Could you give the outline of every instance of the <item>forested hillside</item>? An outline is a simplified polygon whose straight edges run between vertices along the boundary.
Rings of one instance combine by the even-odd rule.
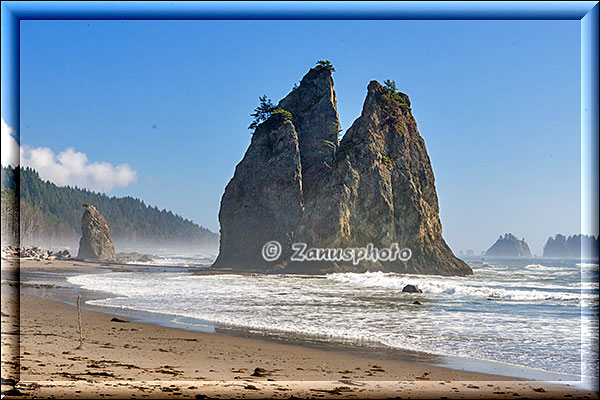
[[[8,237],[15,234],[10,229],[11,217],[18,213],[15,194],[20,190],[21,240],[32,245],[40,241],[77,241],[81,233],[81,220],[84,210],[82,203],[93,204],[102,214],[108,222],[112,237],[116,244],[124,243],[128,246],[143,245],[172,246],[194,248],[216,248],[218,244],[218,235],[213,232],[169,211],[146,205],[143,201],[130,197],[117,198],[75,187],[60,187],[48,181],[43,181],[35,170],[30,168],[20,169],[20,188],[16,187],[15,175],[18,170],[8,167],[2,167],[2,235]]]

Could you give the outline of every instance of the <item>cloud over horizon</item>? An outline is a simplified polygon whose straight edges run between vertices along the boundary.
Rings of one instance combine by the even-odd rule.
[[[137,171],[133,170],[128,164],[122,164],[115,166],[107,162],[90,162],[86,154],[78,151],[70,147],[56,155],[51,149],[44,147],[33,147],[25,145],[19,149],[16,140],[12,137],[13,129],[2,120],[2,165],[19,165],[19,158],[15,155],[20,154],[20,166],[25,167],[30,167],[37,171],[41,178],[52,182],[60,186],[74,186],[107,193],[115,188],[127,186],[138,180]]]
[[[19,158],[18,143],[12,135],[14,131],[11,127],[7,125],[3,118],[1,120],[1,164],[4,166],[9,166],[7,165],[15,166],[19,165]]]

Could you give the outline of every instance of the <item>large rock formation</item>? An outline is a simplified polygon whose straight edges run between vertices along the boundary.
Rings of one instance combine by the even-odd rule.
[[[219,216],[221,227],[221,249],[214,267],[268,272],[321,273],[336,271],[387,271],[403,273],[454,275],[472,275],[472,270],[462,261],[455,257],[443,239],[433,173],[423,139],[418,132],[407,95],[373,81],[369,85],[362,113],[339,143],[338,139],[339,125],[336,96],[329,67],[317,66],[305,75],[299,86],[281,101],[276,112],[256,129],[250,146],[223,194]],[[409,261],[364,260],[357,264],[344,260],[291,261],[292,243],[305,243],[308,248],[363,248],[370,244],[376,249],[391,248],[394,243],[413,252]],[[274,261],[265,261],[262,254],[263,244],[274,240],[281,244],[281,256]]]
[[[598,236],[577,234],[576,235],[566,236],[558,233],[555,237],[549,237],[543,249],[543,258],[573,258],[590,257],[594,259],[598,259]]]
[[[524,239],[520,240],[512,234],[508,233],[503,236],[500,236],[496,242],[486,251],[486,256],[503,257],[518,257],[531,258],[532,256],[528,245]]]
[[[108,225],[105,219],[97,209],[92,205],[84,204],[85,210],[82,219],[82,235],[79,244],[78,258],[89,259],[93,259],[114,260],[116,257],[114,245],[111,239]]]

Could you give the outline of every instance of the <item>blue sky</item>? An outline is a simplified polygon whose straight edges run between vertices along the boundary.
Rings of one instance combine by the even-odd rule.
[[[342,129],[347,129],[360,114],[369,80],[395,79],[398,88],[410,96],[414,114],[428,150],[436,178],[444,236],[453,250],[485,250],[505,231],[527,239],[534,253],[540,255],[547,236],[559,233],[572,234],[580,231],[580,21],[21,21],[21,145],[33,151],[48,147],[50,154],[94,171],[82,179],[64,169],[50,169],[61,182],[77,179],[80,185],[108,189],[110,195],[139,197],[149,204],[167,208],[217,232],[220,197],[250,141],[249,123],[259,95],[266,94],[275,101],[284,97],[318,59],[330,59],[336,68],[334,77]],[[115,182],[96,182],[94,172],[108,169]],[[13,123],[2,115],[9,127]]]

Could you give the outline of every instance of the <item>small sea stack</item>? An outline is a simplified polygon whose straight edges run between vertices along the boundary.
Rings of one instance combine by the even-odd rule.
[[[107,222],[100,212],[92,205],[84,203],[85,211],[82,218],[82,235],[79,244],[78,258],[87,259],[114,260],[116,256],[114,245],[110,235],[110,231]]]
[[[504,236],[500,236],[496,242],[486,251],[486,256],[501,257],[507,257],[530,258],[532,257],[529,246],[525,241],[525,239],[520,240],[514,235],[510,233],[506,233]]]

